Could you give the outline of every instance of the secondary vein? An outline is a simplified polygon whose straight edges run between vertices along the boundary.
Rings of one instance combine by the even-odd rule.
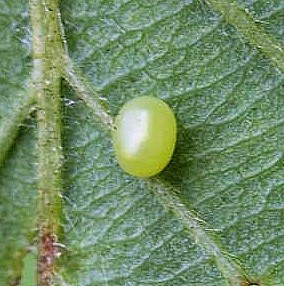
[[[261,25],[261,22],[254,19],[250,13],[245,9],[238,6],[236,2],[224,0],[207,0],[207,2],[223,15],[226,21],[231,24],[235,26],[238,30],[249,42],[253,46],[257,48],[271,60],[271,62],[283,72],[284,72],[284,51],[282,46],[270,35],[268,35]]]
[[[64,77],[70,85],[74,90],[79,98],[80,98],[85,102],[87,106],[91,108],[94,113],[104,125],[106,129],[113,129],[113,119],[106,110],[102,103],[98,94],[91,85],[74,65],[71,59],[67,55],[64,60],[63,71]]]
[[[0,166],[3,164],[7,154],[17,135],[22,123],[27,117],[30,112],[31,112],[33,107],[35,103],[35,99],[34,96],[27,96],[13,112],[11,116],[6,120],[4,122],[0,127]]]
[[[176,194],[176,191],[171,186],[167,186],[164,182],[156,178],[151,178],[148,182],[150,188],[154,189],[154,193],[162,205],[167,209],[173,212],[184,226],[193,241],[195,241],[197,245],[204,249],[209,255],[213,257],[220,271],[232,286],[241,285],[245,281],[252,281],[252,279],[240,265],[237,261],[232,259],[230,256],[225,253],[215,235],[213,238],[214,230],[209,229],[206,225],[206,223],[193,212],[186,207],[186,206]]]

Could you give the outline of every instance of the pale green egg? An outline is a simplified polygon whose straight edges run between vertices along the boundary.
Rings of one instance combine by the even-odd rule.
[[[164,169],[171,159],[175,147],[177,130],[175,117],[169,106],[164,102],[157,98],[149,96],[143,96],[131,100],[124,105],[117,116],[115,122],[115,129],[113,132],[113,144],[119,165],[128,173],[138,177],[150,177],[156,175]]]

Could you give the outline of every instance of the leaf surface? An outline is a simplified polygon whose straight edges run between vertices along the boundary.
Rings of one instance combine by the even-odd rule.
[[[93,98],[98,93],[103,106],[114,117],[124,102],[136,96],[151,95],[164,99],[172,108],[178,120],[178,142],[172,161],[166,169],[155,178],[140,180],[127,175],[119,167],[114,156],[110,132],[97,114],[97,106],[87,107],[80,90],[69,86],[67,78],[62,87],[62,140],[64,160],[62,168],[63,196],[62,225],[64,231],[59,240],[66,248],[58,260],[54,284],[87,286],[100,285],[239,285],[246,280],[266,286],[284,285],[284,253],[283,238],[284,206],[284,180],[283,147],[284,143],[283,26],[284,7],[282,1],[153,1],[69,1],[61,0],[61,7],[63,26],[70,57],[94,91]],[[0,176],[0,285],[10,285],[21,273],[23,256],[26,250],[36,243],[33,239],[37,218],[36,208],[37,152],[35,121],[32,115],[11,133],[14,144],[4,153]],[[31,29],[29,23],[28,2],[0,1],[3,8],[0,16],[2,40],[0,47],[2,57],[0,83],[0,126],[5,126],[26,103],[30,93],[31,65]],[[0,143],[5,134],[0,132]]]

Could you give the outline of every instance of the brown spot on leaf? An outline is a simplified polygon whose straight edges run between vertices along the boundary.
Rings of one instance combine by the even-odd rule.
[[[13,286],[17,286],[20,285],[21,279],[20,275],[19,277],[16,277],[12,283],[9,285]]]
[[[54,233],[46,232],[48,233],[43,233],[40,240],[39,251],[38,269],[39,273],[39,285],[44,286],[51,286],[52,284],[52,277],[54,272],[55,264],[55,260],[59,257],[61,253],[59,248],[57,244],[57,237]]]

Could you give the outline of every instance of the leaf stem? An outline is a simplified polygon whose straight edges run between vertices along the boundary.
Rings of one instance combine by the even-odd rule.
[[[33,88],[34,94],[37,100],[38,114],[38,187],[39,192],[38,199],[38,221],[39,231],[38,254],[38,286],[48,286],[52,285],[52,277],[55,265],[55,259],[57,255],[54,245],[60,230],[61,202],[61,171],[62,159],[61,136],[61,100],[60,96],[61,88],[61,76],[60,59],[63,52],[63,46],[58,21],[58,0],[30,0],[31,19],[33,32],[33,56],[34,60],[33,75]]]

